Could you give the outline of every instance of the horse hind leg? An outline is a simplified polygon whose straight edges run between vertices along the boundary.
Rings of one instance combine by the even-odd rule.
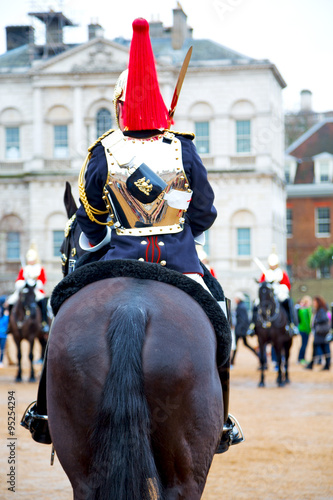
[[[290,347],[292,347],[288,344],[289,345],[286,345],[284,350],[285,352],[285,364],[284,362],[285,373],[284,380],[285,384],[289,384],[290,383],[289,374],[289,361]]]
[[[260,359],[260,380],[258,386],[259,387],[265,387],[265,379],[264,374],[266,361],[265,350],[266,346],[260,344],[259,361]]]
[[[29,354],[30,366],[31,366],[30,371],[30,375],[29,382],[36,382],[35,375],[33,364],[33,356],[34,338],[31,342],[30,340],[30,350]]]
[[[283,387],[284,386],[284,382],[281,365],[282,365],[282,357],[280,349],[278,352],[276,349],[277,361],[278,369],[277,384],[279,387]]]
[[[17,348],[17,352],[18,368],[17,375],[15,381],[16,382],[22,382],[22,372],[21,363],[22,355],[20,341],[16,341]]]

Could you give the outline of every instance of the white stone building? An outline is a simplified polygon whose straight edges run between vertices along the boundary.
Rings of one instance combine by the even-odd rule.
[[[71,22],[60,13],[34,13],[37,18],[44,20],[47,30],[46,45],[37,47],[31,39],[33,32],[24,27],[7,28],[8,51],[0,57],[0,240],[1,272],[0,293],[11,292],[20,264],[20,257],[24,257],[31,241],[35,241],[47,272],[49,293],[61,277],[59,254],[59,245],[66,220],[63,198],[66,180],[71,183],[77,200],[77,177],[88,147],[102,133],[115,124],[112,101],[113,88],[119,73],[127,67],[129,41],[119,38],[112,41],[100,37],[99,26],[90,25],[88,42],[74,46],[65,45],[62,41],[62,26]],[[178,7],[174,12],[174,26],[166,29],[160,22],[152,22],[150,30],[162,93],[166,103],[170,103],[181,64],[189,46],[193,44],[193,53],[175,115],[175,130],[196,132],[196,145],[209,174],[216,196],[218,219],[207,236],[207,245],[210,261],[229,298],[239,289],[254,299],[256,290],[253,279],[261,273],[252,260],[255,255],[265,264],[274,243],[283,264],[286,259],[284,160],[284,137],[282,93],[285,83],[274,64],[249,58],[209,40],[195,40],[187,25],[185,13]],[[11,45],[11,34],[22,28],[29,37],[26,44]],[[58,30],[53,27],[58,21]]]

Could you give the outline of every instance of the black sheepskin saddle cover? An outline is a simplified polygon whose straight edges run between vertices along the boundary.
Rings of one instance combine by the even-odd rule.
[[[90,263],[83,265],[62,279],[54,289],[51,298],[51,304],[54,315],[56,315],[64,301],[90,283],[110,278],[127,277],[152,280],[162,282],[176,287],[184,291],[197,301],[204,310],[215,330],[217,338],[217,360],[218,366],[225,363],[229,357],[231,344],[231,335],[228,321],[215,298],[210,295],[202,286],[190,278],[176,271],[165,268],[158,264],[142,262],[134,260],[111,260],[107,261],[99,261]],[[222,289],[216,280],[215,280],[218,285],[214,294],[217,300],[223,300],[224,297]]]

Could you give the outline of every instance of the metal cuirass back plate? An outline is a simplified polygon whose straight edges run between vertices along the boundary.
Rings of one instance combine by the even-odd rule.
[[[137,139],[129,137],[124,137],[125,143],[122,148],[126,148],[126,157],[134,159],[131,165],[135,164],[136,167],[120,166],[112,154],[112,148],[108,146],[108,139],[111,135],[102,140],[105,151],[108,167],[108,177],[105,189],[105,200],[111,216],[114,220],[118,234],[127,234],[141,236],[165,233],[180,232],[183,228],[184,221],[183,216],[190,200],[192,193],[184,171],[182,160],[181,142],[174,135],[166,141],[163,134],[146,139]],[[161,183],[164,188],[156,198],[148,203],[143,202],[146,192],[148,200],[152,187],[149,174],[137,180],[136,185],[141,192],[140,201],[133,195],[133,191],[128,189],[128,178],[133,176],[133,172],[140,172],[140,165],[143,172],[147,171],[153,173],[150,177],[163,179]]]

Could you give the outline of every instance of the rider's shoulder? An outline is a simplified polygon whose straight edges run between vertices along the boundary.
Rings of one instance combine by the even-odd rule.
[[[88,152],[90,153],[97,147],[95,146],[101,145],[101,141],[106,137],[116,131],[114,130],[116,129],[110,129],[101,136],[88,148]]]
[[[171,130],[168,131],[173,134],[177,137],[177,138],[182,139],[182,138],[191,140],[192,141],[194,140],[195,136],[195,134],[191,132],[183,132]]]

